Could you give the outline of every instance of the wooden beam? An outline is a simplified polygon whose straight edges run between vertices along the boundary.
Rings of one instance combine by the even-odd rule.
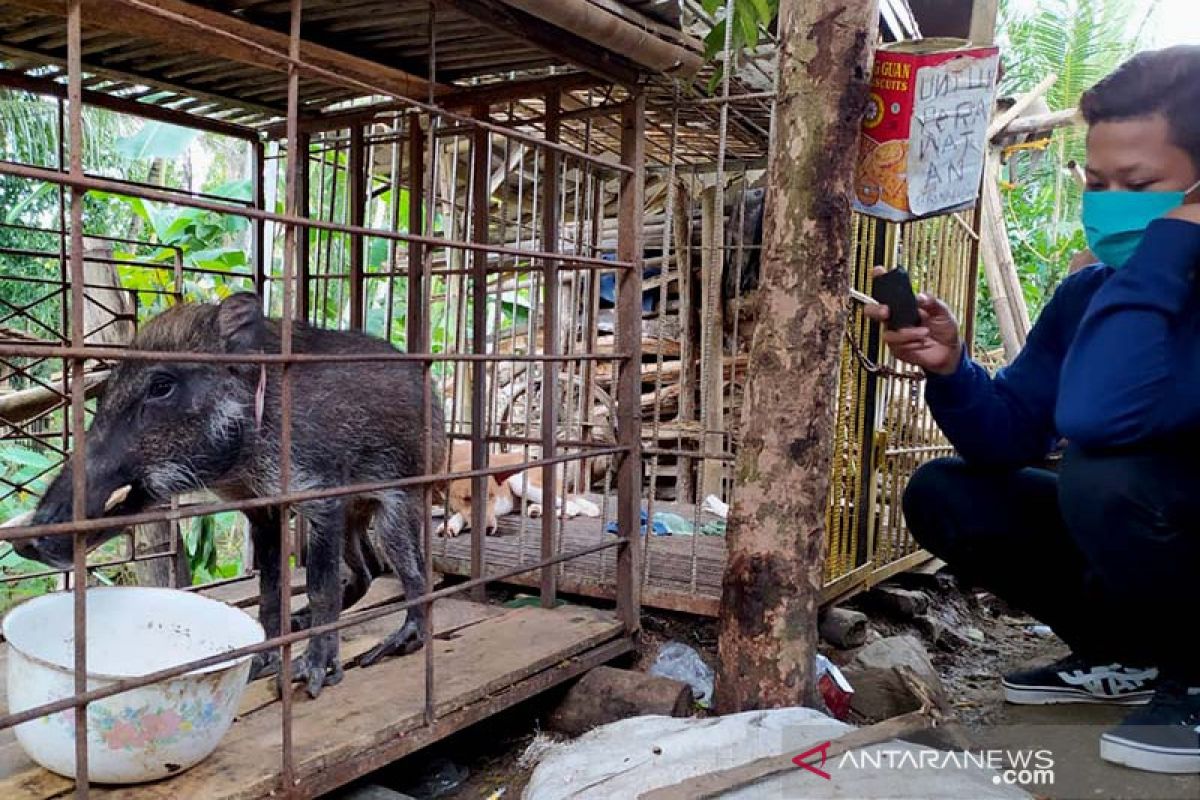
[[[1072,108],[1015,120],[1005,128],[1000,137],[1003,140],[1019,137],[1027,134],[1046,133],[1062,127],[1070,127],[1081,123],[1082,119],[1077,109]]]
[[[257,132],[250,128],[203,117],[174,109],[117,97],[103,92],[83,90],[83,100],[85,104],[143,118],[251,141],[257,139]],[[66,84],[44,78],[30,76],[14,70],[0,69],[0,85],[45,96],[65,99],[67,91]]]
[[[629,101],[621,124],[621,162],[633,171],[621,174],[618,213],[618,258],[633,265],[617,274],[616,333],[618,350],[629,355],[629,361],[622,363],[617,388],[617,442],[627,448],[618,465],[617,514],[619,536],[623,539],[616,565],[618,615],[629,634],[640,630],[641,536],[640,509],[643,483],[641,441],[640,379],[642,324],[642,263],[644,255],[644,228],[645,94],[638,90]]]
[[[95,63],[90,61],[84,65],[86,70],[114,81],[153,87],[152,91],[142,93],[137,97],[150,96],[161,93],[178,95],[173,100],[185,97],[193,97],[208,100],[237,113],[240,119],[246,111],[270,117],[281,117],[286,115],[286,108],[242,99],[207,90],[185,87],[165,79]],[[51,52],[18,48],[0,40],[0,52],[8,56],[26,59],[40,65],[51,65],[65,68],[66,58]],[[137,98],[125,98],[132,102]]]
[[[630,61],[598,46],[594,43],[556,27],[527,13],[509,6],[500,0],[442,0],[445,4],[464,14],[493,27],[511,34],[550,53],[563,58],[578,67],[599,76],[627,85],[636,85],[643,71]]]
[[[512,81],[506,81],[461,88],[448,86],[444,94],[439,95],[438,106],[448,109],[472,108],[482,103],[493,105],[543,96],[548,91],[570,92],[605,85],[609,82],[587,72],[575,72],[554,76]],[[301,122],[301,129],[312,133],[346,128],[354,124],[371,122],[382,114],[392,113],[410,108],[409,104],[395,101],[386,102],[323,114],[312,115]],[[269,138],[277,138],[284,135],[285,123],[275,123],[263,129]]]
[[[732,509],[727,530],[728,555],[724,574],[719,639],[719,667],[715,701],[720,713],[806,704],[815,699],[813,654],[817,651],[817,614],[825,577],[826,517],[834,444],[838,371],[848,310],[845,300],[853,267],[850,203],[860,117],[845,110],[864,106],[869,90],[869,70],[878,22],[878,0],[842,0],[837,5],[781,0],[779,22],[778,104],[767,191],[757,325],[750,352],[744,402],[747,412],[742,421]]]
[[[287,34],[247,22],[234,16],[177,0],[90,0],[83,7],[84,22],[91,27],[99,27],[156,41],[166,46],[204,53],[215,58],[254,65],[286,74],[289,63]],[[313,66],[338,73],[403,96],[422,97],[428,92],[430,82],[418,76],[337,50],[308,42],[301,42],[300,59]],[[63,15],[63,4],[56,0],[10,0],[17,5],[55,16]],[[247,41],[259,47],[246,46]]]
[[[967,38],[973,43],[980,45],[990,45],[995,42],[996,24],[999,8],[999,0],[972,0],[970,26]]]
[[[626,9],[621,15],[586,0],[502,0],[506,5],[518,9],[563,31],[600,46],[654,72],[687,79],[694,76],[705,63],[700,50],[681,46],[663,39],[659,34],[633,22],[628,18],[638,12]]]
[[[992,120],[987,130],[987,140],[990,142],[1003,136],[1007,128],[1023,114],[1030,106],[1044,95],[1056,83],[1058,78],[1056,74],[1048,75],[1032,89],[1016,100],[1013,105]]]

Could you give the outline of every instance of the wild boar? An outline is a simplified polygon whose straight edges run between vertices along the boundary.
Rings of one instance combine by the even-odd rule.
[[[281,367],[245,364],[123,361],[114,370],[86,438],[87,518],[135,512],[179,494],[206,488],[226,500],[267,497],[281,492]],[[296,363],[289,368],[292,396],[289,490],[295,492],[413,477],[423,473],[422,430],[424,396],[421,365],[413,362]],[[365,592],[372,573],[366,527],[373,521],[376,542],[410,599],[426,592],[421,546],[422,507],[420,487],[299,502],[292,508],[309,523],[307,587],[311,613],[295,619],[298,625],[325,625]],[[258,298],[241,292],[217,304],[180,304],[146,322],[132,344],[136,350],[243,354],[280,352],[280,322],[265,318]],[[261,587],[261,620],[270,637],[281,631],[279,595],[280,515],[276,507],[247,510]],[[353,354],[396,352],[390,344],[362,333],[321,330],[297,322],[293,329],[294,353]],[[293,673],[313,697],[342,678],[336,632],[312,638]],[[59,523],[72,519],[72,479],[69,461],[45,493],[32,519],[35,524]],[[412,652],[421,646],[425,621],[421,607],[409,609],[404,625],[361,659],[367,666],[388,654]],[[17,548],[23,555],[63,569],[72,563],[72,537],[63,535],[26,540]],[[440,403],[435,395],[430,413],[431,464],[444,464],[445,433]],[[256,658],[255,677],[278,668],[277,653]],[[114,491],[129,486],[127,497],[106,513],[104,504]],[[354,577],[343,596],[339,572],[344,559]],[[88,536],[90,549],[118,532],[114,530]]]

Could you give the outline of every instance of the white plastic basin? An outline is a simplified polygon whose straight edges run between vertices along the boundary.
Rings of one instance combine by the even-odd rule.
[[[135,783],[159,779],[186,770],[210,755],[231,724],[249,676],[249,655],[233,661],[190,672],[182,676],[92,702],[87,709],[89,778],[96,783]],[[265,640],[261,625],[244,611],[190,592],[149,587],[106,587],[90,589],[86,592],[88,690],[105,687],[120,679],[143,675]],[[16,712],[74,695],[74,612],[71,592],[39,596],[16,607],[3,619],[3,633],[9,644],[7,691],[10,710]],[[17,725],[16,736],[29,757],[52,772],[75,777],[75,708]]]

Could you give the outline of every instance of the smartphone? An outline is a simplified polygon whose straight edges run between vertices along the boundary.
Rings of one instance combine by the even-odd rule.
[[[916,299],[909,276],[903,268],[898,267],[873,279],[871,296],[880,303],[888,306],[889,312],[887,327],[891,330],[920,326],[921,322]]]

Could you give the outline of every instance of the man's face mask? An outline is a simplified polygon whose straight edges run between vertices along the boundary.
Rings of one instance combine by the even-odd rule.
[[[1199,181],[1186,190],[1175,192],[1089,191],[1083,194],[1082,216],[1087,242],[1092,253],[1105,264],[1114,268],[1121,268],[1136,250],[1149,224],[1169,211],[1183,204],[1186,196],[1200,185]]]

